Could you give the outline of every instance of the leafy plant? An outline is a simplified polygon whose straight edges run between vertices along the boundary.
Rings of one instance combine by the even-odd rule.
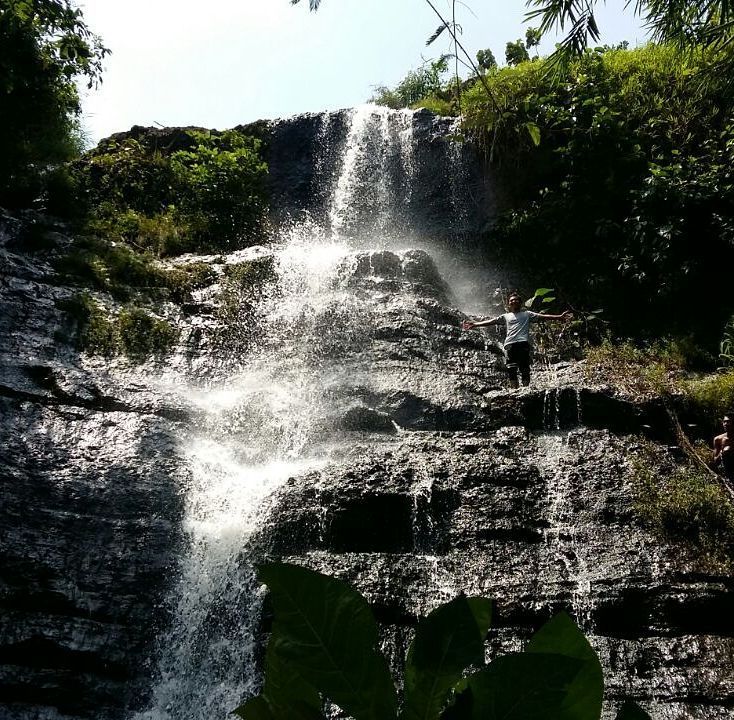
[[[604,306],[607,319],[627,335],[695,334],[697,341],[711,351],[733,309],[724,275],[734,257],[734,194],[732,122],[733,107],[723,77],[701,85],[702,74],[713,58],[681,54],[668,47],[649,47],[631,51],[601,49],[589,52],[566,68],[560,84],[546,75],[541,63],[525,63],[493,72],[485,78],[498,102],[488,102],[482,88],[470,87],[464,95],[464,129],[487,149],[505,193],[506,203],[485,241],[500,265],[524,268],[529,277],[545,277],[577,306]],[[708,313],[700,314],[700,302],[705,302]]]
[[[421,720],[491,718],[507,720],[529,720],[553,717],[559,720],[595,720],[600,717],[603,688],[602,670],[596,655],[580,631],[564,613],[556,616],[533,637],[525,652],[507,654],[484,665],[484,640],[491,621],[491,604],[487,599],[461,596],[433,611],[419,623],[406,660],[401,708],[385,658],[377,650],[378,636],[375,621],[364,598],[345,583],[299,566],[277,563],[260,566],[259,577],[269,588],[275,615],[265,659],[265,680],[262,692],[233,712],[246,720],[321,719],[323,702],[331,701],[356,720]]]
[[[522,40],[518,39],[516,42],[507,42],[505,52],[505,58],[508,65],[514,66],[530,60],[529,54]]]
[[[734,9],[728,0],[638,0],[625,6],[632,9],[635,14],[643,18],[653,40],[657,42],[673,44],[682,49],[700,46],[715,50],[728,49],[734,39]],[[556,28],[564,29],[569,26],[569,31],[550,60],[555,64],[565,64],[588,49],[589,41],[598,42],[601,35],[595,14],[596,0],[569,0],[565,2],[554,0],[527,0],[526,5],[533,9],[526,15],[527,19],[540,21],[539,32],[543,35]],[[722,58],[721,71],[728,74],[734,66],[731,57]]]
[[[634,480],[635,502],[636,512],[664,537],[677,542],[684,542],[704,553],[706,560],[725,566],[730,566],[734,545],[734,506],[729,495],[713,475],[693,466],[686,466],[671,472],[656,472],[649,463],[637,466]]]
[[[86,25],[80,10],[69,0],[0,0],[0,45],[3,49],[0,69],[0,204],[25,207],[37,199],[44,187],[44,173],[51,165],[71,159],[81,151],[82,139],[77,118],[81,109],[75,79],[86,78],[91,87],[100,81],[103,60],[108,51]]]
[[[220,133],[186,130],[167,138],[155,135],[106,140],[74,165],[74,174],[90,211],[87,229],[98,237],[123,242],[142,251],[150,251],[160,256],[179,254],[183,252],[231,249],[258,241],[264,232],[267,203],[265,189],[267,167],[260,155],[261,141],[233,130]]]
[[[719,350],[719,358],[725,363],[730,366],[734,365],[734,315],[728,321],[724,329],[721,340]]]
[[[76,347],[91,354],[109,357],[122,353],[134,362],[141,362],[151,356],[160,356],[169,351],[178,337],[178,332],[171,324],[138,306],[130,305],[124,306],[116,316],[111,314],[88,293],[82,293],[59,302],[58,307],[66,312],[73,322]],[[68,340],[64,333],[58,333],[58,340]]]

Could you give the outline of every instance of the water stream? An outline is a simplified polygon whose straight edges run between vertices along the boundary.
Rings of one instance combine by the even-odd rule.
[[[330,388],[347,371],[344,360],[370,338],[372,299],[356,294],[348,281],[360,252],[409,247],[411,232],[408,208],[413,178],[413,113],[366,106],[353,111],[345,144],[337,149],[329,141],[330,117],[324,115],[320,157],[316,158],[316,170],[331,180],[327,227],[306,222],[284,231],[272,247],[277,280],[259,302],[256,320],[264,331],[259,345],[251,350],[237,374],[209,387],[182,385],[181,392],[201,410],[203,419],[180,439],[181,453],[189,470],[184,527],[188,549],[180,562],[178,583],[169,602],[173,619],[170,631],[161,640],[152,707],[134,717],[138,720],[207,720],[225,716],[256,689],[255,652],[261,592],[243,550],[266,512],[269,496],[289,478],[326,465],[331,448],[343,439],[329,422]],[[430,500],[430,482],[424,478],[416,484],[415,507]],[[416,540],[418,550],[430,528],[420,528]]]

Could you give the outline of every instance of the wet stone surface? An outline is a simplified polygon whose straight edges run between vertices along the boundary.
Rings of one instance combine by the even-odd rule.
[[[58,282],[44,253],[27,254],[12,245],[12,222],[0,229],[0,332],[0,478],[3,500],[0,510],[0,717],[16,720],[120,720],[145,707],[154,684],[156,642],[172,623],[172,597],[187,549],[185,514],[191,467],[186,451],[197,432],[256,463],[284,446],[292,454],[326,448],[318,468],[294,473],[258,509],[258,529],[237,552],[243,566],[260,557],[284,557],[353,582],[373,604],[393,665],[399,665],[417,619],[460,592],[484,595],[496,601],[495,622],[487,644],[487,657],[516,648],[556,610],[567,609],[586,631],[602,659],[607,676],[607,718],[624,697],[639,699],[656,720],[729,718],[734,706],[734,579],[705,571],[697,557],[650,535],[631,509],[631,463],[646,425],[659,427],[661,457],[668,451],[659,407],[634,405],[607,387],[588,386],[578,364],[534,369],[534,386],[514,392],[506,389],[501,349],[490,336],[458,329],[463,316],[430,256],[422,251],[351,252],[338,259],[319,299],[288,288],[286,267],[271,304],[248,318],[254,342],[248,355],[221,356],[214,340],[227,330],[215,312],[174,314],[183,341],[164,369],[152,362],[139,367],[87,357],[74,348],[67,318],[55,302],[78,291]],[[195,299],[199,308],[216,308],[217,288],[208,288]],[[214,622],[227,600],[217,596],[207,622]],[[258,334],[257,322],[285,331]],[[287,425],[298,411],[297,428]]]

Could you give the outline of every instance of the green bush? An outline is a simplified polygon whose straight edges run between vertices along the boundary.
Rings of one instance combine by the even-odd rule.
[[[65,311],[75,326],[76,347],[91,354],[109,357],[122,353],[133,361],[140,362],[150,357],[163,355],[171,349],[178,337],[178,332],[167,322],[138,306],[130,305],[123,307],[117,316],[113,316],[86,292],[72,297],[58,303],[59,308]]]
[[[717,426],[725,414],[730,413],[734,410],[734,370],[730,370],[724,373],[710,375],[683,383],[683,389],[688,400],[699,416],[708,419],[713,425]]]
[[[190,262],[165,271],[165,283],[170,293],[170,298],[176,302],[185,302],[189,300],[192,292],[208,286],[216,282],[218,278],[217,274],[210,265],[204,262]]]
[[[79,10],[66,0],[0,0],[0,46],[2,50],[0,67],[0,205],[12,207],[28,207],[44,193],[44,177],[47,170],[78,155],[81,150],[82,138],[77,117],[81,108],[75,79],[86,76],[91,86],[99,79],[101,63],[107,51],[87,27]]]
[[[683,392],[683,377],[691,371],[709,365],[713,359],[709,356],[702,355],[699,347],[685,338],[670,338],[650,343],[635,343],[631,341],[614,341],[607,337],[599,344],[586,350],[586,373],[590,379],[611,382],[619,389],[638,395],[663,395]]]
[[[84,350],[94,355],[112,356],[118,352],[118,339],[115,325],[101,305],[96,302],[87,292],[71,297],[58,303],[59,308],[66,311],[75,325],[76,337],[75,345],[79,349]]]
[[[467,720],[471,718],[598,720],[602,714],[603,672],[597,654],[572,620],[561,611],[534,634],[524,651],[500,655],[487,665],[485,661],[485,639],[492,620],[492,603],[486,598],[460,595],[420,620],[406,656],[400,699],[386,659],[378,649],[378,629],[364,597],[342,581],[296,565],[273,563],[258,567],[259,580],[268,586],[274,618],[265,656],[265,677],[262,691],[232,713],[246,720],[320,720],[327,701],[332,702],[347,716],[362,720]],[[633,702],[626,702],[616,720],[649,720],[649,716]]]
[[[219,249],[231,249],[257,241],[262,233],[266,209],[265,194],[265,179],[268,169],[259,154],[261,144],[259,140],[243,136],[235,131],[228,131],[218,135],[197,134],[193,137],[199,142],[193,150],[175,152],[170,159],[181,215],[190,223],[200,247],[215,247]]]
[[[727,492],[710,473],[691,467],[681,468],[672,473],[659,474],[646,467],[638,467],[634,485],[636,498],[635,505],[638,514],[671,541],[683,541],[703,551],[707,559],[730,566],[734,549],[734,506]]]
[[[79,284],[108,292],[115,298],[125,300],[137,293],[142,293],[157,296],[167,283],[167,272],[155,265],[151,255],[136,252],[123,243],[107,242],[95,237],[86,237],[78,240],[74,250],[54,261],[55,269],[65,277],[67,281],[74,281]]]
[[[265,187],[267,168],[261,157],[261,141],[234,130],[217,133],[179,129],[174,142],[158,144],[157,135],[108,139],[74,165],[74,175],[89,209],[88,229],[98,237],[122,241],[136,248],[162,256],[193,252],[221,251],[251,244],[263,238],[267,206]]]
[[[125,355],[134,360],[141,361],[153,355],[157,356],[166,353],[175,343],[178,337],[178,333],[169,323],[154,316],[141,308],[132,306],[122,309],[116,321],[116,327],[119,338],[120,346]]]
[[[550,75],[542,62],[524,63],[485,75],[495,101],[490,101],[482,84],[473,85],[464,95],[465,131],[483,144],[499,178],[504,206],[486,242],[499,264],[521,269],[530,277],[543,277],[579,306],[602,306],[619,333],[650,338],[693,333],[698,343],[712,352],[720,339],[721,328],[734,309],[728,288],[734,255],[734,112],[728,79],[708,72],[719,57],[701,52],[682,53],[670,47],[650,46],[630,51],[602,49],[588,52],[569,66],[560,78]]]

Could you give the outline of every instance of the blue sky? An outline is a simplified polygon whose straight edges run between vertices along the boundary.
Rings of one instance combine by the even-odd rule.
[[[136,124],[193,125],[221,129],[259,119],[349,107],[366,101],[377,84],[395,85],[409,70],[448,49],[442,40],[427,48],[424,43],[439,24],[424,0],[324,0],[318,13],[309,13],[307,0],[294,7],[286,0],[86,0],[79,3],[90,26],[114,53],[108,58],[102,88],[83,94],[84,122],[91,142]],[[467,0],[468,9],[458,5],[459,21],[464,27],[463,42],[471,54],[488,46],[501,61],[506,41],[524,37],[524,0]],[[624,0],[612,0],[598,9],[604,42],[613,43],[628,39],[633,46],[644,41],[639,19],[623,10]],[[554,38],[545,38],[541,50],[552,50]],[[435,0],[440,11],[448,11],[448,0]]]

